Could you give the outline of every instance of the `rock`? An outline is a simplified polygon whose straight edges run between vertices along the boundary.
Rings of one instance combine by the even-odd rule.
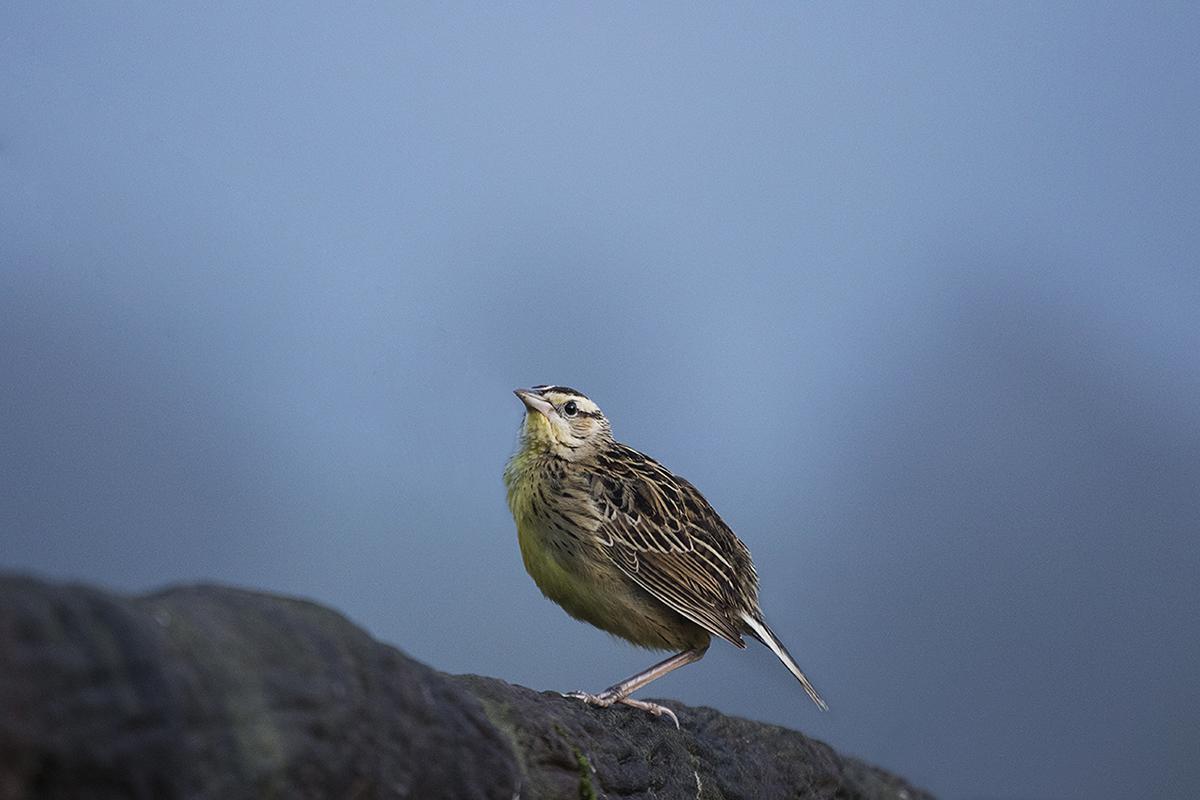
[[[224,587],[188,586],[132,599],[86,587],[0,575],[0,800],[55,798],[501,798],[713,798],[925,798],[930,796],[896,778],[793,731],[668,702],[679,714],[684,729],[632,709],[595,709],[552,693],[541,693],[481,676],[445,676],[380,643],[334,611],[307,602]]]

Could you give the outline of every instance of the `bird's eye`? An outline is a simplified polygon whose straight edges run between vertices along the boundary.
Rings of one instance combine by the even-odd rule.
[[[564,414],[569,417],[574,417],[578,411],[577,403],[572,400],[563,405],[563,410]]]

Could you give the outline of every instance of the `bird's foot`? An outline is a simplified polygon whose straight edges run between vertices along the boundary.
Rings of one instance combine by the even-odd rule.
[[[564,694],[565,697],[581,700],[588,704],[607,709],[616,703],[624,704],[647,712],[655,716],[668,716],[679,730],[680,726],[679,721],[675,713],[668,707],[654,703],[621,696],[607,691],[597,694],[578,691]]]
[[[625,697],[620,702],[626,705],[643,710],[657,717],[665,715],[671,719],[677,729],[680,729],[680,724],[677,716],[671,709],[665,706],[651,702]]]
[[[607,692],[603,692],[599,694],[594,694],[582,691],[576,691],[562,694],[565,697],[580,700],[587,704],[596,706],[602,708],[608,708],[618,701],[618,697],[614,694]]]

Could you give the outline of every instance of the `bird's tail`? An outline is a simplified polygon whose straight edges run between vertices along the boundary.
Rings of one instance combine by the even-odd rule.
[[[744,611],[741,616],[755,637],[771,649],[797,679],[814,703],[823,711],[827,711],[828,707],[791,655],[762,619]]]

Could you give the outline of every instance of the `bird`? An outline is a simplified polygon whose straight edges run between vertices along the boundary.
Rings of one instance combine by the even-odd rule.
[[[516,525],[519,546],[525,568],[543,594],[575,618],[647,649],[672,651],[676,654],[597,693],[578,691],[564,695],[604,709],[619,703],[679,722],[671,708],[633,698],[629,695],[676,669],[702,659],[714,636],[745,649],[743,634],[759,640],[778,657],[821,711],[827,704],[765,620],[758,600],[758,577],[749,550],[692,484],[641,452],[614,439],[610,423],[595,402],[577,390],[561,385],[539,385],[513,391],[526,407],[517,449],[503,470],[508,504]]]

